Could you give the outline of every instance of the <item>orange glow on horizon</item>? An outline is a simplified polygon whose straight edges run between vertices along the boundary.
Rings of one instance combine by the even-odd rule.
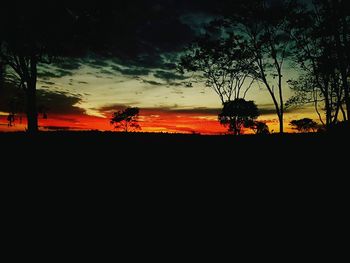
[[[226,133],[225,127],[221,126],[214,116],[198,116],[198,114],[183,114],[164,112],[151,111],[149,112],[141,112],[139,120],[139,123],[141,127],[141,132],[154,132],[177,133],[189,133],[212,134],[221,134]],[[49,114],[48,119],[39,118],[39,124],[40,130],[46,131],[55,130],[88,130],[111,131],[115,131],[114,127],[110,124],[110,116],[105,118],[87,115],[71,115]],[[18,117],[12,127],[8,127],[7,116],[0,116],[0,131],[4,132],[15,131],[25,131],[26,127],[26,118],[24,118],[21,124]]]
[[[140,114],[139,123],[142,129],[140,132],[153,132],[199,134],[210,135],[227,134],[227,129],[218,122],[216,115],[201,115],[197,113],[181,113],[165,111],[149,110],[143,110]],[[106,118],[87,115],[75,115],[69,114],[65,115],[59,114],[49,114],[48,119],[44,119],[39,116],[39,126],[41,131],[70,130],[82,131],[84,130],[115,131],[114,127],[110,124],[110,114],[105,112]],[[26,118],[24,118],[21,124],[19,120],[19,117],[17,117],[13,127],[8,127],[7,122],[7,116],[3,115],[0,118],[0,132],[25,131],[26,129]],[[278,121],[271,116],[264,116],[268,117],[266,122],[272,132],[278,132],[279,128]],[[289,120],[286,117],[285,124],[285,132],[295,132],[288,126]],[[247,134],[252,133],[251,131],[247,130]]]

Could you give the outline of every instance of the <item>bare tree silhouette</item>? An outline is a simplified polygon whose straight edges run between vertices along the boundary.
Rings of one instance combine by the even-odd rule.
[[[37,89],[36,85],[38,76],[38,63],[51,63],[53,58],[66,52],[69,53],[75,46],[76,39],[73,31],[75,20],[68,14],[66,9],[61,5],[57,3],[51,3],[31,1],[17,5],[14,3],[9,3],[0,11],[1,23],[0,35],[2,35],[2,40],[0,48],[1,59],[16,73],[20,80],[20,87],[25,91],[26,101],[26,110],[29,133],[36,133],[38,129],[37,96]]]
[[[277,113],[281,134],[284,130],[284,94],[285,86],[284,82],[285,70],[285,65],[291,54],[290,50],[293,45],[293,40],[290,35],[290,19],[294,19],[298,10],[298,4],[294,1],[283,0],[279,1],[255,0],[246,0],[242,1],[234,1],[228,4],[227,12],[222,20],[214,23],[218,29],[225,30],[226,33],[230,32],[244,39],[243,46],[252,53],[255,72],[255,77],[267,90],[271,97]]]
[[[120,28],[120,23],[115,20],[117,4],[100,3],[93,1],[84,3],[83,5],[65,1],[56,1],[52,2],[38,1],[29,1],[18,4],[14,1],[2,6],[0,10],[0,57],[1,61],[10,67],[20,80],[20,88],[25,91],[26,103],[26,111],[29,133],[36,133],[38,129],[37,81],[38,77],[38,65],[55,63],[59,64],[57,58],[78,58],[86,56],[88,52],[101,55],[107,54],[111,56],[111,50],[115,48],[115,38],[110,37],[110,28]],[[117,25],[113,27],[113,23]]]
[[[219,97],[223,106],[227,102],[241,98],[245,98],[254,81],[254,67],[252,64],[252,56],[250,52],[243,47],[243,39],[235,35],[231,35],[226,38],[218,38],[208,30],[206,34],[198,38],[185,52],[186,54],[181,57],[179,68],[182,73],[187,72],[192,72],[194,76],[197,74],[206,81],[206,86],[212,88]]]
[[[291,81],[291,87],[295,91],[295,95],[288,101],[288,106],[295,105],[312,103],[319,117],[321,123],[328,129],[332,127],[341,120],[345,121],[349,119],[349,89],[348,78],[350,71],[350,55],[349,51],[350,47],[349,42],[350,35],[349,30],[350,24],[349,20],[350,14],[350,9],[348,1],[334,1],[316,0],[309,9],[305,9],[293,23],[293,27],[292,36],[296,43],[295,56],[303,74],[299,79]]]

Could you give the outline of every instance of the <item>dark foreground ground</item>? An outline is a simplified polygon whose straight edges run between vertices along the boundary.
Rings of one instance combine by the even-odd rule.
[[[64,222],[75,229],[80,228],[86,234],[96,224],[108,233],[114,225],[142,234],[147,229],[146,237],[153,236],[154,229],[160,230],[165,236],[180,235],[181,240],[194,230],[198,239],[208,235],[208,227],[226,236],[227,230],[243,231],[245,238],[251,238],[247,231],[262,237],[258,244],[265,242],[265,237],[270,237],[272,228],[282,236],[294,236],[308,248],[308,240],[300,237],[308,232],[315,238],[323,234],[329,218],[333,218],[332,230],[346,217],[349,183],[349,134],[326,134],[251,136],[242,137],[156,134],[130,134],[83,132],[56,132],[30,136],[22,133],[0,134],[2,204],[9,207],[9,215],[16,215],[13,222],[26,221],[29,215],[35,213],[40,214],[40,223],[56,219],[55,228]],[[85,228],[84,222],[90,222]],[[282,237],[276,236],[277,242]]]
[[[259,136],[213,136],[133,133],[128,134],[118,133],[86,132],[48,132],[33,136],[23,133],[0,133],[1,165],[1,179],[17,180],[25,186],[26,182],[39,186],[43,184],[55,187],[59,185],[80,189],[104,192],[109,187],[118,192],[131,188],[140,192],[167,191],[178,191],[179,196],[185,187],[189,191],[205,191],[220,193],[228,193],[247,190],[267,193],[272,191],[296,191],[293,196],[298,193],[299,188],[328,192],[348,185],[350,155],[350,137],[348,133],[317,134],[294,134]]]
[[[0,133],[0,144],[2,160],[17,164],[13,168],[19,168],[26,163],[26,167],[44,167],[49,164],[52,169],[59,169],[64,167],[79,171],[79,169],[88,171],[93,168],[97,168],[110,174],[129,174],[135,171],[161,171],[168,173],[184,167],[184,172],[191,170],[199,172],[203,172],[210,168],[214,168],[219,174],[221,169],[226,174],[243,174],[252,171],[263,174],[269,174],[289,172],[297,174],[312,167],[325,169],[329,167],[337,168],[349,160],[349,150],[350,134],[346,133],[320,134],[293,134],[261,136],[210,136],[192,135],[139,133],[81,132],[47,132],[33,136],[23,133]]]

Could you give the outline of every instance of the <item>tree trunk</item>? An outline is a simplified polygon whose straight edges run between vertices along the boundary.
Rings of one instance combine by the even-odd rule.
[[[346,115],[346,113],[344,109],[342,104],[340,104],[340,111],[342,112],[343,120],[344,121],[348,121],[348,119]]]
[[[341,61],[340,64],[341,69],[340,72],[342,80],[342,84],[344,92],[345,98],[345,102],[347,119],[349,119],[350,115],[350,96],[347,72],[347,67],[346,63],[341,60],[342,58],[339,60]]]
[[[278,116],[279,122],[279,133],[282,134],[284,133],[284,109],[283,100],[281,97],[281,103],[279,112]]]
[[[346,111],[347,115],[344,119],[345,121],[350,119],[350,89],[348,81],[348,77],[346,73],[347,73],[348,70],[345,71],[345,77],[342,73],[343,77],[343,82],[345,94],[345,102],[347,110]],[[349,34],[349,23],[345,15],[343,15],[341,16],[343,27],[343,31],[342,33],[344,46],[346,50],[350,48],[348,40]],[[346,59],[346,60],[347,70],[349,66],[349,57],[347,54]],[[342,8],[343,11],[347,10]],[[347,4],[346,2],[345,6]]]
[[[237,118],[235,117],[231,118],[233,117],[230,117],[230,125],[232,128],[232,129],[234,136],[236,136],[240,135],[240,130],[238,124]]]
[[[35,57],[30,58],[30,75],[28,80],[27,81],[26,100],[27,106],[26,110],[28,126],[28,133],[33,134],[37,133],[38,131],[38,123],[37,102],[36,92],[37,74],[37,61]]]
[[[279,125],[279,133],[282,134],[284,133],[284,120],[283,115],[284,115],[282,111],[280,111],[279,115],[278,113]]]
[[[284,118],[284,102],[283,97],[282,80],[282,68],[281,70],[282,65],[280,66],[276,60],[278,71],[278,75],[279,81],[278,86],[279,84],[279,98],[280,102],[279,109],[280,107],[279,116],[279,122],[280,129],[279,133],[282,134],[284,133],[284,122],[283,124]]]
[[[345,96],[345,100],[347,119],[349,119],[350,115],[350,94],[348,80],[348,59],[345,52],[347,43],[345,42],[347,38],[346,33],[347,35],[347,28],[346,21],[344,17],[342,17],[343,27],[343,31],[342,33],[337,30],[334,31],[334,35],[336,43],[336,50],[338,57],[338,62],[340,67],[340,71],[342,79],[343,88]],[[334,16],[334,25],[335,29],[340,28],[340,24],[338,20],[338,16]],[[341,35],[343,32],[343,42],[341,39]],[[338,10],[339,11],[340,11],[339,6],[337,6]],[[333,3],[338,4],[336,1]]]
[[[283,114],[284,116],[283,105],[283,97],[281,89],[280,91],[280,100],[282,104],[282,108],[280,108],[280,106],[274,93],[267,80],[265,76],[265,72],[262,66],[261,67],[261,63],[258,63],[263,82],[265,85],[272,99],[278,116],[279,124],[279,131],[282,135],[284,133]]]
[[[26,99],[26,105],[27,125],[27,132],[31,134],[34,134],[38,132],[38,116],[37,112],[36,93],[36,82],[31,81],[27,84]]]
[[[345,94],[345,98],[346,112],[346,119],[349,120],[350,116],[350,96],[349,85],[347,81],[347,77],[343,78],[343,82]]]
[[[279,115],[279,133],[282,134],[284,133],[284,114],[282,110]]]
[[[326,125],[327,131],[330,127],[332,122],[331,118],[332,120],[332,111],[329,100],[328,95],[328,93],[326,93],[325,99],[325,103],[326,119]]]

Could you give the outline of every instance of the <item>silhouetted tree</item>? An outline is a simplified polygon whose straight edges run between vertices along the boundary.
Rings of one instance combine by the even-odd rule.
[[[26,111],[28,123],[28,132],[34,133],[38,130],[36,96],[36,86],[38,75],[38,63],[50,63],[54,57],[67,54],[75,47],[76,35],[74,32],[74,28],[77,21],[64,6],[57,2],[31,1],[20,3],[8,3],[0,9],[0,21],[2,26],[0,32],[2,39],[0,48],[2,60],[17,74],[20,80],[20,86],[25,90],[26,100]]]
[[[231,8],[228,8],[227,13],[222,21],[216,22],[217,26],[222,28],[228,32],[233,32],[246,40],[243,44],[253,55],[253,59],[255,71],[255,77],[265,86],[271,97],[278,116],[280,127],[280,132],[283,133],[284,103],[284,87],[285,65],[287,60],[291,55],[290,50],[293,44],[293,41],[290,35],[290,25],[289,20],[294,18],[298,10],[297,2],[284,0],[278,1],[256,0],[243,0],[241,1],[232,1]]]
[[[341,79],[342,87],[344,94],[346,108],[346,112],[345,121],[350,119],[350,89],[349,85],[350,63],[350,6],[349,1],[345,0],[318,0],[314,3],[320,5],[319,11],[319,15],[324,16],[324,24],[323,24],[333,40],[336,59],[337,67],[339,71]]]
[[[318,124],[314,121],[311,119],[307,118],[303,118],[303,119],[296,120],[292,120],[290,123],[291,127],[292,125],[293,129],[295,129],[300,132],[309,132],[311,131],[315,132],[318,128]]]
[[[137,130],[141,129],[140,125],[138,123],[139,112],[139,108],[133,107],[135,108],[127,108],[123,110],[114,113],[112,119],[111,118],[111,123],[113,126],[114,124],[116,129],[121,129],[125,132],[128,132],[132,130]]]
[[[222,104],[226,102],[245,97],[251,87],[254,80],[254,67],[252,64],[252,54],[244,47],[242,38],[231,34],[225,37],[217,37],[208,30],[206,34],[200,37],[185,50],[185,55],[182,56],[179,66],[182,73],[185,71],[190,72],[197,73],[206,80],[206,85],[214,90],[219,97]]]
[[[270,131],[268,126],[265,122],[259,121],[254,121],[251,126],[250,124],[249,127],[250,128],[256,133],[254,134],[261,135],[265,135],[270,134]]]
[[[101,54],[110,54],[116,42],[107,29],[118,28],[115,24],[117,14],[115,13],[117,4],[111,4],[106,2],[92,1],[88,1],[83,4],[78,1],[24,1],[20,3],[16,1],[8,2],[0,8],[0,52],[1,60],[13,70],[20,80],[20,87],[25,91],[26,101],[26,112],[28,124],[28,133],[37,133],[38,126],[37,91],[38,65],[45,63],[54,63],[56,58],[63,58],[80,57],[86,55],[89,51]]]
[[[225,102],[222,111],[218,117],[221,124],[227,127],[229,131],[236,135],[240,135],[243,127],[249,128],[251,124],[259,115],[258,109],[256,105],[253,101],[247,101],[243,99],[237,99],[233,101]]]
[[[335,70],[330,68],[328,72],[312,71],[315,74],[306,74],[302,75],[296,80],[289,81],[290,86],[294,94],[286,103],[286,107],[290,107],[307,104],[313,104],[320,121],[325,128],[328,129],[339,121],[340,112],[343,112],[343,116],[346,114],[343,108],[343,92],[341,91],[340,84],[341,80],[339,75]]]
[[[296,94],[287,102],[287,106],[294,105],[311,103],[313,104],[321,122],[327,129],[335,124],[339,121],[341,112],[344,120],[348,118],[346,110],[344,110],[344,106],[346,107],[348,84],[347,77],[350,71],[348,55],[345,51],[347,48],[349,35],[347,32],[339,43],[340,35],[344,34],[344,30],[347,31],[347,22],[343,21],[344,15],[349,17],[349,5],[344,5],[345,1],[316,0],[311,7],[300,13],[298,19],[292,21],[293,27],[292,36],[296,43],[295,56],[299,65],[303,72],[299,79],[291,81],[291,87]],[[339,6],[335,2],[340,3],[343,8],[341,12]],[[325,117],[320,111],[324,109]]]

